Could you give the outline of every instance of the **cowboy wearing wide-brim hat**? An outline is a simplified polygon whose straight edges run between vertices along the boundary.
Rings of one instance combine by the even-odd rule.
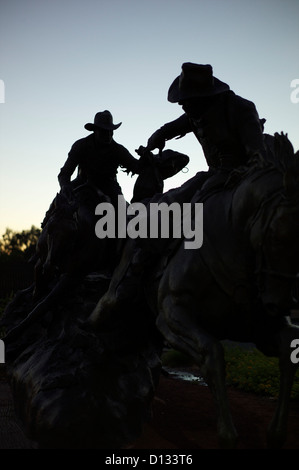
[[[230,90],[230,86],[213,76],[213,70],[211,65],[201,65],[190,63],[184,63],[182,66],[182,72],[173,82],[170,87],[168,93],[168,101],[175,103],[186,99],[190,99],[200,97],[206,97],[220,94]]]
[[[83,127],[89,131],[95,131],[99,129],[111,130],[115,130],[119,128],[120,127],[122,123],[114,124],[113,122],[113,118],[111,112],[107,110],[105,110],[105,111],[97,113],[94,118],[94,122],[92,123],[88,123]]]
[[[247,162],[249,158],[256,154],[264,152],[263,137],[259,117],[254,104],[231,91],[229,85],[214,76],[212,65],[204,65],[187,62],[182,65],[181,73],[172,83],[168,92],[168,101],[180,104],[185,112],[180,118],[164,125],[149,138],[148,143],[149,150],[156,148],[163,148],[166,140],[176,137],[181,137],[190,132],[194,133],[202,147],[209,167],[214,168],[226,167],[233,168]]]
[[[116,142],[113,138],[114,131],[120,127],[121,123],[114,124],[112,115],[110,111],[105,110],[95,114],[93,123],[88,123],[84,125],[85,129],[93,133],[75,142],[70,151],[67,159],[58,176],[58,179],[63,192],[70,198],[73,194],[72,190],[76,187],[88,182],[93,187],[98,189],[110,198],[112,203],[117,205],[117,196],[123,194],[117,180],[117,172],[119,167],[125,168],[129,172],[135,174],[139,172],[139,160],[134,157],[124,146]],[[71,182],[71,177],[78,166],[78,175],[76,179]]]

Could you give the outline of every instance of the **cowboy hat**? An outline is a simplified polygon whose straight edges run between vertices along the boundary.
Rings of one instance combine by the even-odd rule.
[[[229,90],[230,88],[227,84],[214,77],[213,76],[213,70],[211,65],[201,65],[187,62],[183,64],[181,73],[173,82],[168,91],[168,101],[174,103],[186,99],[198,97],[203,97],[215,95]]]
[[[99,128],[109,130],[114,130],[118,128],[122,123],[117,124],[113,124],[113,118],[111,113],[107,110],[105,110],[105,111],[97,113],[94,118],[94,123],[88,123],[84,126],[86,130],[92,131],[96,130]]]

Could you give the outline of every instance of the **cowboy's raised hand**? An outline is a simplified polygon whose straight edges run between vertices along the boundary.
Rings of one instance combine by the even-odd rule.
[[[160,130],[162,129],[158,129],[157,131],[152,134],[152,136],[148,139],[147,148],[149,150],[153,150],[157,148],[157,149],[162,150],[165,146],[165,139],[162,131]]]

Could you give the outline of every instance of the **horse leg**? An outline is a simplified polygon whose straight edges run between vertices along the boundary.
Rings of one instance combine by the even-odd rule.
[[[298,367],[298,364],[294,364],[291,360],[291,343],[293,339],[299,339],[299,327],[290,324],[280,332],[280,354],[279,358],[280,380],[280,386],[278,402],[273,418],[268,429],[267,440],[268,448],[281,448],[285,442],[287,435],[287,425],[291,392],[296,371]]]
[[[225,366],[224,351],[221,343],[202,329],[198,327],[195,321],[186,316],[187,309],[181,305],[170,296],[168,296],[163,300],[161,312],[157,320],[157,326],[160,331],[168,342],[176,349],[192,357],[197,365],[199,366],[200,372],[210,389],[216,405],[218,414],[218,436],[220,448],[235,448],[237,441],[237,433],[230,412],[225,381]]]

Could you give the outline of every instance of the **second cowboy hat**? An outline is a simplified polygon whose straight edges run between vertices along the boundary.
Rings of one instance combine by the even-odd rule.
[[[188,62],[183,64],[181,73],[173,82],[168,91],[168,101],[174,103],[186,99],[198,97],[203,97],[215,95],[230,90],[229,86],[225,83],[213,76],[213,70],[211,65],[201,65]]]
[[[122,123],[117,124],[113,124],[113,118],[111,113],[107,110],[105,110],[105,111],[97,113],[94,118],[94,123],[88,123],[84,126],[86,130],[92,131],[96,130],[99,128],[109,130],[114,130],[118,128]]]

